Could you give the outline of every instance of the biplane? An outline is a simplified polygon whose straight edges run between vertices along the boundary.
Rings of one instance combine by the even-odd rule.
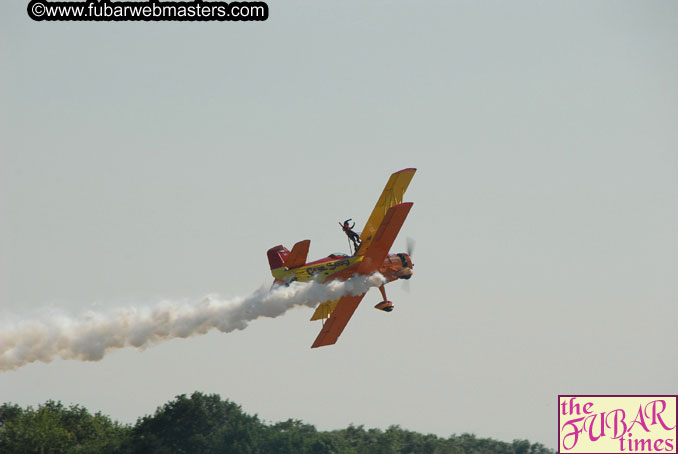
[[[326,282],[337,279],[345,280],[355,275],[369,275],[377,271],[385,277],[387,283],[401,279],[410,279],[413,274],[413,264],[409,253],[388,254],[413,204],[409,202],[403,203],[403,196],[417,169],[407,168],[394,173],[390,177],[367,222],[360,235],[359,247],[351,255],[335,253],[316,261],[306,262],[311,240],[304,240],[296,243],[290,251],[281,245],[276,246],[266,251],[275,284],[284,285],[294,281],[306,282],[316,278]],[[322,328],[311,348],[335,344],[365,294],[357,296],[347,295],[337,300],[324,302],[317,307],[310,320],[322,320]],[[384,284],[379,289],[383,298],[374,308],[387,312],[393,311],[394,304],[387,299]]]

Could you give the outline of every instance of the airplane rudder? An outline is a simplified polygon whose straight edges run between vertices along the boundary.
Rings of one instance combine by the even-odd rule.
[[[290,253],[288,249],[281,245],[277,245],[267,251],[267,255],[269,263],[270,269],[272,270],[283,267],[285,260]]]

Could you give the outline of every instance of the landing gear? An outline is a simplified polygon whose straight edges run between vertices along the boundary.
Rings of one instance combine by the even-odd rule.
[[[391,312],[394,308],[394,304],[390,301],[383,301],[374,306],[375,308],[386,312]]]
[[[374,306],[375,308],[376,309],[381,310],[387,312],[391,312],[394,308],[394,304],[390,301],[387,298],[385,291],[384,285],[381,285],[379,288],[383,298],[383,301]]]

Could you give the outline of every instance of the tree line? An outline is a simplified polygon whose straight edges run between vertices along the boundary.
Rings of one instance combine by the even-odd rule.
[[[91,414],[86,408],[78,405],[65,406],[60,402],[49,401],[35,408],[6,403],[0,406],[0,454],[55,454],[59,453],[78,454],[101,453],[124,454],[218,454],[226,453],[249,454],[416,454],[420,453],[451,454],[555,454],[552,450],[525,440],[515,440],[511,443],[476,437],[471,434],[453,435],[447,438],[405,430],[395,425],[385,430],[371,429],[351,425],[343,430],[319,431],[312,425],[293,419],[278,423],[268,424],[242,411],[240,406],[215,394],[207,395],[196,391],[189,396],[180,395],[156,410],[155,414],[142,417],[133,425],[121,424],[100,413]]]

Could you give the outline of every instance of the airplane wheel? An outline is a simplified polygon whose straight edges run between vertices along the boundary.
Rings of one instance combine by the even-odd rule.
[[[389,301],[383,301],[375,305],[375,309],[378,309],[386,312],[390,312],[393,310],[394,304]]]

